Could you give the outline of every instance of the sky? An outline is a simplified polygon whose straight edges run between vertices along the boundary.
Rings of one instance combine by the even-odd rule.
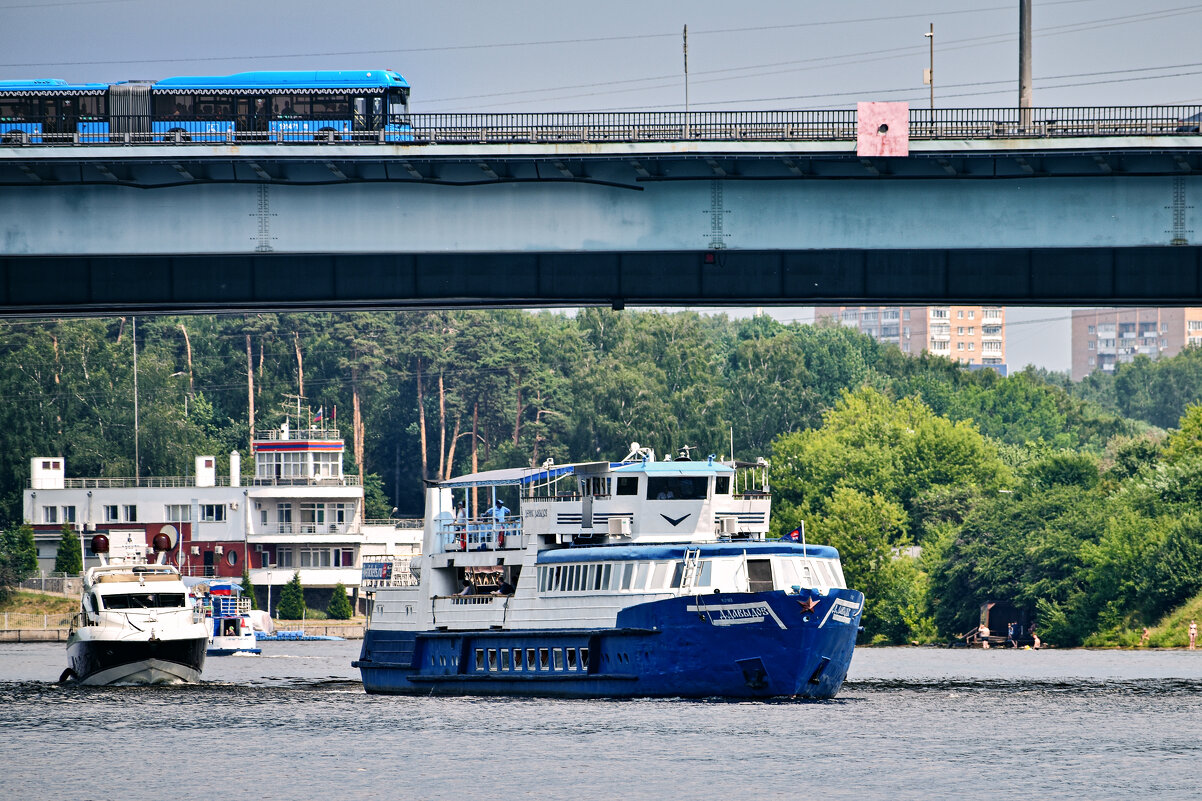
[[[684,108],[685,90],[682,31],[688,25],[688,94],[690,110],[762,110],[852,108],[857,101],[892,100],[925,107],[930,101],[922,70],[930,65],[929,26],[933,25],[936,107],[1012,107],[1017,105],[1018,0],[807,3],[796,0],[662,2],[658,0],[608,0],[604,4],[533,1],[413,3],[394,0],[208,0],[201,4],[151,0],[0,0],[0,79],[45,78],[105,82],[187,75],[218,75],[254,69],[396,69],[411,83],[413,112],[675,110]],[[1202,26],[1202,5],[1175,0],[1034,0],[1032,61],[1035,106],[1202,104],[1202,56],[1196,46]],[[1030,363],[1059,370],[1069,369],[1068,310],[1043,308],[1008,311],[1008,360],[1013,367]],[[801,317],[803,310],[779,310],[779,315]]]

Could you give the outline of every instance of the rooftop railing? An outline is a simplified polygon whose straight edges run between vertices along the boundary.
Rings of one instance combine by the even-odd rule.
[[[801,111],[519,113],[507,114],[448,113],[414,114],[392,119],[384,130],[345,130],[339,119],[309,119],[310,131],[263,131],[231,120],[188,120],[175,130],[165,130],[166,121],[144,117],[109,117],[107,122],[48,119],[0,118],[0,145],[267,144],[391,144],[395,145],[649,142],[749,142],[856,141],[858,116],[854,109]],[[1197,135],[1202,106],[1142,106],[1011,108],[910,109],[909,134],[911,140],[970,140],[1063,138],[1067,137]]]

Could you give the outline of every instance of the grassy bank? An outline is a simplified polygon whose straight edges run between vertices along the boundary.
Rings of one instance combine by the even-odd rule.
[[[1142,628],[1132,628],[1122,627],[1098,633],[1088,638],[1085,643],[1085,647],[1154,648],[1183,648],[1188,646],[1188,626],[1191,620],[1196,620],[1202,626],[1202,592],[1161,619],[1156,625],[1149,627],[1149,636],[1146,643],[1142,642]]]
[[[57,595],[47,594],[25,590],[17,590],[7,602],[0,604],[0,613],[9,613],[47,615],[70,615],[77,611],[80,600]]]

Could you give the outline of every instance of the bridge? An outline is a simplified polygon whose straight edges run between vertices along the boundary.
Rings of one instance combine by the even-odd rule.
[[[544,115],[413,115],[406,141],[384,142],[371,132],[267,141],[261,132],[228,132],[212,137],[50,135],[0,146],[0,314],[88,314],[122,310],[187,312],[247,309],[590,305],[782,305],[970,300],[998,304],[1202,304],[1202,249],[1195,243],[1202,184],[1202,139],[1196,121],[1199,107],[917,110],[873,128],[856,111]]]

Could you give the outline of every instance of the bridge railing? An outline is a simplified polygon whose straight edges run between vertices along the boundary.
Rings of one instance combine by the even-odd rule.
[[[414,114],[391,119],[385,129],[361,130],[335,129],[335,120],[307,120],[308,131],[243,130],[232,121],[187,120],[188,130],[162,131],[163,123],[146,117],[109,118],[109,122],[0,118],[0,145],[115,145],[266,144],[284,146],[295,144],[385,144],[398,145],[457,144],[854,141],[858,132],[855,109],[806,111],[513,113],[509,114],[457,113]],[[1047,107],[1028,109],[1008,108],[910,109],[909,117],[911,140],[963,140],[1103,136],[1198,135],[1202,105],[1180,106]]]

